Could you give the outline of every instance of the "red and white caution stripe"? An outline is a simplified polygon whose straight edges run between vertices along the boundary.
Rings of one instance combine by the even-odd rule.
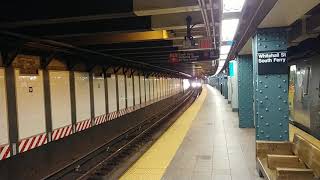
[[[29,138],[24,139],[19,142],[19,153],[25,152],[27,151],[43,145],[47,143],[47,137],[46,133],[42,133],[44,134],[37,135]]]
[[[7,144],[7,145],[0,146],[0,160],[3,160],[9,157],[10,157],[10,145]]]
[[[113,112],[112,112],[108,114],[107,115],[107,121],[110,121],[117,118],[118,116],[117,111]]]
[[[91,127],[91,119],[88,119],[77,123],[76,126],[76,130],[77,132],[87,129]]]
[[[55,129],[52,133],[52,141],[54,141],[70,135],[72,134],[72,125],[70,125],[57,129]]]
[[[104,114],[102,115],[101,115],[97,117],[95,117],[94,121],[96,126],[97,125],[98,125],[103,123],[107,121],[107,120],[106,116],[108,115]]]

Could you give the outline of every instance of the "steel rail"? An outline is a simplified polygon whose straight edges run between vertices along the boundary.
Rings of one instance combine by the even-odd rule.
[[[151,117],[139,123],[135,126],[128,129],[119,135],[113,138],[107,142],[89,152],[85,154],[79,158],[61,168],[57,170],[43,178],[42,179],[44,180],[53,178],[61,173],[64,175],[74,170],[77,166],[82,165],[104,152],[105,150],[110,148],[111,145],[117,144],[118,140],[129,135],[127,134],[134,130],[139,129],[148,122],[152,120],[153,119],[157,118],[158,115],[175,106],[175,102],[173,105],[166,108],[162,111],[157,114],[152,115]],[[192,95],[192,91],[189,91],[187,95],[186,95],[181,98]],[[65,170],[67,171],[63,173],[64,169]],[[93,155],[95,156],[91,157],[89,157]]]

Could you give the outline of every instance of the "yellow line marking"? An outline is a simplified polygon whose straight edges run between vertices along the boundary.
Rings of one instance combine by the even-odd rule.
[[[167,131],[153,144],[149,150],[145,152],[143,156],[137,161],[133,165],[119,180],[160,180],[182,142],[193,121],[196,117],[203,104],[204,101],[207,95],[207,87],[204,87],[202,92],[198,99],[187,109]]]

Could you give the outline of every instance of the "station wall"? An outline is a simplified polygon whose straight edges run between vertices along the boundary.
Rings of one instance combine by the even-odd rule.
[[[124,109],[126,108],[125,101],[126,103],[125,90],[125,78],[124,80],[125,76],[123,75],[118,75],[118,84],[119,100],[119,109]]]
[[[154,98],[154,81],[153,77],[149,77],[149,80],[150,84],[149,82],[150,86],[150,100],[153,100]]]
[[[20,75],[19,69],[15,69],[16,92],[17,104],[17,110],[18,132],[19,140],[36,135],[40,134],[45,132],[45,121],[44,100],[43,79],[43,75],[41,70],[39,70],[39,75],[32,76],[28,76]]]
[[[80,122],[85,120],[90,119],[91,115],[90,106],[90,96],[89,77],[89,73],[81,72],[74,72],[75,82],[75,88],[76,106],[77,122]]]
[[[145,86],[146,96],[146,100],[147,102],[150,101],[150,88],[149,79],[146,78],[145,80],[146,88]]]
[[[117,111],[117,104],[116,87],[116,80],[115,75],[111,75],[111,77],[107,79],[108,83],[108,98],[109,112],[113,112]]]
[[[52,128],[53,130],[59,128],[69,125],[71,125],[72,121],[71,120],[71,111],[70,92],[69,71],[49,71],[50,86],[51,100],[51,108],[52,124]]]
[[[127,101],[128,107],[132,107],[133,105],[133,97],[134,99],[133,92],[133,86],[132,81],[133,75],[132,77],[128,77],[127,80],[127,99],[128,97]]]
[[[6,95],[5,80],[4,69],[0,68],[0,147],[5,144],[7,144],[9,143],[8,134],[8,127],[7,110],[7,104]]]
[[[38,69],[38,74],[20,74],[20,67],[14,66],[14,73],[16,93],[17,122],[18,126],[12,130],[17,133],[18,139],[10,142],[9,136],[9,124],[8,117],[5,72],[4,68],[0,68],[0,160],[4,159],[16,154],[15,151],[10,151],[9,156],[2,156],[8,149],[11,142],[17,145],[17,153],[21,153],[68,136],[75,132],[80,131],[93,125],[101,124],[97,121],[105,122],[110,120],[109,116],[103,116],[109,112],[113,119],[133,110],[126,110],[126,101],[127,99],[127,107],[142,104],[142,106],[148,105],[143,102],[155,102],[159,100],[160,96],[163,97],[169,92],[169,79],[149,76],[151,77],[138,76],[126,77],[126,81],[124,75],[118,75],[118,82],[116,82],[116,77],[113,73],[107,79],[108,86],[106,90],[104,77],[94,76],[93,81],[94,123],[91,119],[90,78],[89,73],[78,70],[74,72],[74,87],[76,124],[72,123],[71,85],[70,83],[71,73],[63,67],[64,64],[55,62],[53,70],[45,70]],[[51,118],[46,115],[46,107],[45,98],[50,98],[51,112]],[[49,80],[50,96],[48,97],[45,91],[45,77],[47,71]],[[119,110],[125,110],[120,113],[115,113],[117,110],[117,103],[119,103]],[[118,83],[118,95],[119,99],[117,99],[116,86]],[[108,101],[106,104],[106,94],[108,94]],[[106,106],[110,110],[106,113]],[[3,145],[7,146],[4,152]],[[106,117],[101,120],[100,117]]]
[[[142,76],[140,76],[140,80],[141,92],[141,103],[144,103],[145,101],[145,88],[144,77]]]
[[[94,111],[95,116],[99,116],[107,113],[106,110],[105,95],[105,91],[104,78],[102,77],[93,77],[93,85],[94,103],[94,107],[95,113]]]
[[[140,94],[139,89],[139,76],[134,76],[134,80],[135,88],[134,86],[135,90],[135,96],[134,94],[135,100],[135,105],[141,104],[140,103],[140,96],[139,92]]]

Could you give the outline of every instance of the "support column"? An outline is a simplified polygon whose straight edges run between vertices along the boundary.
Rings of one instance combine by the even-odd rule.
[[[119,89],[118,76],[119,75],[115,74],[116,88],[116,99],[117,99],[116,103],[117,107],[117,111],[119,111]]]
[[[104,79],[105,93],[105,105],[106,111],[105,109],[107,115],[109,112],[109,100],[108,85],[108,80],[106,70],[104,70]]]
[[[126,74],[124,74],[124,78],[125,88],[125,108],[128,108],[128,100],[127,87],[127,78]]]
[[[238,61],[238,89],[239,121],[239,127],[242,128],[253,128],[254,126],[253,109],[253,75],[252,68],[253,63],[252,60],[252,56],[251,54],[249,55],[239,55],[237,59]]]
[[[71,111],[72,128],[73,133],[77,132],[76,131],[77,116],[76,109],[76,103],[75,86],[75,74],[73,70],[71,71],[70,72],[69,78],[70,86],[70,95]]]
[[[91,125],[94,125],[94,120],[93,120],[95,117],[95,109],[94,94],[94,87],[93,83],[94,79],[94,74],[93,72],[89,72],[89,84],[90,100],[90,104],[91,120]]]
[[[145,99],[144,103],[145,102],[146,104],[147,100],[147,96],[146,91],[147,93],[146,86],[146,77],[145,79],[146,76],[144,74],[144,89],[145,97],[144,95]]]
[[[288,68],[286,56],[287,44],[287,33],[285,28],[270,28],[266,29],[258,29],[253,41],[253,71],[254,93],[254,116],[256,128],[256,140],[267,140],[284,141],[288,140],[288,102]]]
[[[132,73],[131,77],[133,90],[133,106],[135,106],[135,85],[134,76]]]
[[[15,76],[15,72],[14,67],[10,66],[6,67],[5,70],[5,76],[6,90],[7,98],[6,96],[7,102],[8,120],[9,136],[10,148],[10,152],[12,156],[17,154],[18,150],[18,136],[19,138],[18,131],[18,122],[16,101],[16,95]]]
[[[139,102],[140,100],[139,104],[143,103],[142,102],[141,93],[141,83],[140,74],[138,74],[139,79],[138,77],[139,83]]]
[[[46,130],[47,135],[48,139],[48,142],[50,142],[52,138],[51,139],[52,127],[52,115],[51,98],[50,81],[49,72],[47,69],[43,69],[43,78],[44,94],[44,98],[45,112]]]

